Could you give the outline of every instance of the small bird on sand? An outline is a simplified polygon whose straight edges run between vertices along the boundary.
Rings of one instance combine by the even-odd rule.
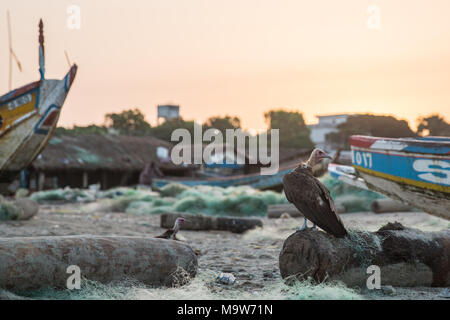
[[[289,202],[293,203],[298,210],[303,213],[305,219],[303,226],[298,230],[305,230],[307,227],[307,219],[313,222],[313,229],[317,225],[328,233],[340,238],[346,236],[347,232],[337,212],[329,191],[318,179],[313,176],[312,167],[318,163],[323,159],[331,157],[321,149],[315,148],[306,162],[302,163],[295,169],[291,172],[283,177],[283,185],[286,196]]]
[[[187,220],[181,217],[180,217],[178,218],[177,218],[174,224],[174,227],[168,230],[162,234],[158,236],[154,237],[157,238],[168,239],[172,240],[176,240],[181,241],[176,236],[180,228],[182,223],[189,220]]]

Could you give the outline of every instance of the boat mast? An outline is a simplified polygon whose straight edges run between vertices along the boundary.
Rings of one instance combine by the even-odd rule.
[[[14,52],[12,48],[12,39],[11,30],[10,15],[8,10],[7,13],[7,24],[8,32],[9,52],[9,79],[8,83],[9,87],[9,91],[11,91],[12,87],[12,67],[13,59],[16,61],[19,71],[23,71],[22,70],[21,64]]]
[[[44,42],[43,27],[43,23],[42,19],[40,19],[39,26],[39,73],[40,71],[41,80],[45,78],[45,59]]]

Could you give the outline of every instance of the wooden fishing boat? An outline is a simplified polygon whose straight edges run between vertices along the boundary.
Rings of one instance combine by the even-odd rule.
[[[282,186],[282,180],[283,176],[293,170],[298,164],[293,164],[279,169],[275,175],[262,175],[258,173],[241,175],[234,175],[222,177],[202,178],[197,179],[181,178],[163,179],[165,178],[154,178],[152,182],[152,187],[158,189],[170,183],[176,182],[190,187],[195,186],[203,185],[221,187],[239,186],[246,185],[258,189],[280,189]]]
[[[39,62],[41,79],[14,90],[0,97],[0,182],[7,183],[11,182],[19,172],[28,166],[46,145],[52,135],[58,121],[61,109],[77,72],[77,66],[74,64],[62,80],[53,80],[45,79],[45,69],[43,24],[41,19],[39,26]]]
[[[342,165],[333,163],[328,164],[328,171],[332,177],[345,183],[361,189],[370,190],[366,183],[362,178],[358,177],[357,173],[354,167],[346,165]]]
[[[370,189],[398,200],[436,216],[450,220],[450,137],[404,138],[383,138],[357,135],[349,137],[352,151],[352,163],[358,177],[362,178],[366,186]],[[353,185],[356,180],[352,180]]]

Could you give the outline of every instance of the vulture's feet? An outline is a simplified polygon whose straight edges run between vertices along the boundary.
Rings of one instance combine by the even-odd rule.
[[[307,229],[315,230],[317,228],[316,225],[317,224],[312,224],[314,225],[310,228],[307,227],[307,221],[308,221],[305,217],[303,225],[298,229],[296,230],[298,231],[309,230]]]

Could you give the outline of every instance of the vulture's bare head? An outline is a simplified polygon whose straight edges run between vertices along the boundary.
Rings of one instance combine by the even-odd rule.
[[[317,164],[322,160],[328,158],[328,159],[332,159],[333,158],[321,149],[317,148],[315,148],[312,152],[307,162],[307,164],[311,167],[315,166]]]
[[[190,221],[186,219],[181,217],[178,217],[175,222],[174,226],[174,230],[178,231],[183,223],[188,221]]]

